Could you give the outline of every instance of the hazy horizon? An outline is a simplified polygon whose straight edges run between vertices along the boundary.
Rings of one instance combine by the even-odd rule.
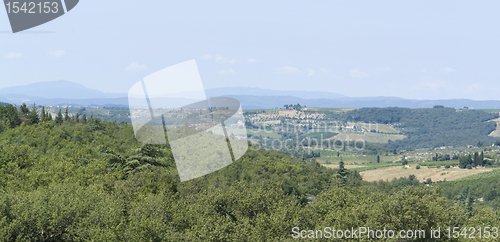
[[[480,100],[465,98],[445,98],[427,99],[409,98],[394,96],[348,96],[342,93],[323,91],[319,90],[319,91],[314,90],[312,91],[304,91],[307,92],[313,92],[328,93],[341,95],[345,97],[332,97],[328,99],[345,98],[382,98],[380,97],[389,98],[399,98],[411,100],[448,100],[457,99],[455,100],[465,99],[475,101],[500,101],[499,99]],[[102,90],[97,89],[88,87],[83,84],[70,81],[66,80],[57,80],[55,81],[35,82],[24,85],[14,85],[0,88],[0,91],[7,88],[28,86],[34,84],[46,83],[64,81],[82,85],[86,88],[99,91],[106,94],[123,94],[123,97],[126,97],[127,93],[117,92],[109,92]],[[226,87],[222,87],[206,88],[205,90],[230,89],[239,89],[243,88],[256,89],[260,89],[268,91],[283,92],[305,92],[300,90],[281,90],[262,88],[256,87],[234,86],[228,86]],[[175,92],[177,93],[172,93],[161,95],[159,96],[163,97],[176,97],[175,94],[181,94],[186,92]],[[226,94],[239,95],[245,95],[256,96],[255,94],[242,94],[228,93]],[[278,95],[269,95],[259,94],[258,96],[280,96]],[[304,99],[320,99],[326,97],[316,98],[306,98],[298,97]],[[294,95],[290,94],[289,97]],[[117,98],[115,97],[109,97],[112,98]]]

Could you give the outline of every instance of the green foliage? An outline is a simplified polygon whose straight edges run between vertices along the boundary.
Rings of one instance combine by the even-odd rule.
[[[345,170],[345,165],[343,160],[342,157],[339,163],[339,167],[337,173],[340,179],[340,186],[344,187],[347,183],[347,177],[348,173],[346,168]]]
[[[30,111],[26,104],[24,102],[19,108],[19,110],[22,114],[27,115]]]
[[[62,124],[63,120],[63,115],[62,117],[61,109],[59,109],[58,113],[55,119],[55,123],[58,124]]]
[[[29,124],[38,124],[38,123],[40,120],[38,115],[38,111],[37,110],[36,105],[33,105],[33,106],[30,112],[29,111],[28,120]]]
[[[496,140],[492,137],[488,136],[496,127],[496,122],[485,122],[499,117],[499,113],[490,113],[479,110],[464,110],[458,111],[452,108],[415,109],[403,108],[362,108],[346,112],[345,116],[348,122],[352,120],[362,122],[376,122],[386,124],[393,124],[409,137],[402,140],[392,141],[386,145],[389,148],[404,148],[408,147],[417,148],[430,148],[439,147],[444,145],[453,146],[464,146],[481,142],[485,144],[491,144]]]
[[[64,121],[69,121],[70,119],[70,117],[68,113],[68,107],[66,107],[64,115]]]
[[[342,159],[338,169],[328,169],[315,162],[297,159],[283,153],[250,147],[244,156],[230,165],[208,175],[180,183],[175,163],[169,145],[144,145],[137,142],[130,124],[104,121],[93,117],[86,122],[57,122],[42,121],[35,124],[22,123],[10,128],[10,118],[20,117],[18,111],[14,108],[16,117],[7,115],[11,109],[8,105],[0,107],[5,129],[0,134],[0,240],[7,241],[278,241],[289,240],[293,227],[313,229],[325,226],[343,228],[364,226],[376,228],[407,229],[427,229],[441,227],[498,223],[494,210],[481,208],[471,202],[472,211],[460,204],[449,206],[450,200],[440,195],[440,188],[425,187],[413,176],[396,179],[390,182],[364,182],[357,171],[346,169]],[[170,132],[181,134],[195,132],[184,127]],[[495,201],[498,195],[487,193],[489,203]],[[476,194],[471,194],[469,201],[475,200]]]

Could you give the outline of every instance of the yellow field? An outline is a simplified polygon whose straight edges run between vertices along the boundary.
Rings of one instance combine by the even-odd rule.
[[[490,168],[467,169],[451,168],[447,169],[443,168],[428,168],[424,166],[417,170],[413,164],[410,168],[405,168],[401,166],[397,166],[366,171],[361,173],[363,180],[370,181],[377,181],[381,180],[386,181],[390,181],[395,178],[406,177],[411,175],[415,175],[419,181],[425,181],[428,177],[434,182],[438,181],[442,181],[445,179],[448,181],[455,180],[466,177],[471,175],[494,170]]]

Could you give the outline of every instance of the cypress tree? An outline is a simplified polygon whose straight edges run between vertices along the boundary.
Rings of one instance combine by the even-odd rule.
[[[70,119],[68,112],[68,108],[67,106],[65,112],[64,117],[64,121],[69,121]]]
[[[77,122],[79,122],[79,113],[76,113],[75,120]]]
[[[85,124],[87,120],[86,115],[87,114],[83,114],[82,118],[82,122]]]
[[[63,118],[62,114],[61,109],[60,109],[55,119],[55,123],[57,124],[61,124],[63,122]]]
[[[52,123],[53,119],[53,118],[51,114],[47,111],[46,116],[45,114],[46,118],[46,121],[51,121]]]
[[[341,159],[339,163],[339,168],[337,172],[337,174],[340,178],[340,184],[339,184],[341,187],[346,186],[347,182],[347,170],[345,169],[345,165],[342,158]]]
[[[43,122],[47,121],[47,119],[45,109],[43,105],[40,113],[41,115],[41,122]]]
[[[37,111],[36,105],[34,103],[34,105],[30,112],[28,116],[29,122],[31,124],[35,124],[39,123],[39,117]]]

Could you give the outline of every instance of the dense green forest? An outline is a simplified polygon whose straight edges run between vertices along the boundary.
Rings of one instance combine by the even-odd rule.
[[[497,138],[488,136],[496,127],[496,123],[488,121],[499,117],[498,113],[490,113],[479,110],[459,110],[441,107],[442,108],[422,109],[396,108],[364,108],[352,110],[345,113],[345,119],[363,122],[376,122],[386,124],[393,124],[395,128],[399,129],[408,137],[402,140],[392,141],[385,146],[391,148],[405,149],[412,148],[432,148],[442,146],[461,146],[483,144],[492,144]]]
[[[473,196],[461,191],[462,197],[450,195],[455,186],[445,190],[437,186],[426,186],[412,177],[396,179],[389,182],[363,182],[358,172],[346,169],[341,163],[338,169],[328,169],[309,159],[297,159],[283,153],[251,147],[243,157],[227,167],[205,176],[180,183],[169,145],[142,145],[136,141],[131,125],[87,117],[70,117],[61,110],[54,120],[35,108],[27,110],[8,105],[0,107],[0,216],[0,241],[264,241],[293,240],[293,227],[310,230],[332,227],[343,229],[364,226],[379,229],[407,230],[416,229],[429,231],[431,227],[500,226],[500,220],[496,206],[483,206],[469,202]],[[426,238],[415,241],[429,241],[428,233]],[[461,237],[458,241],[469,241]],[[359,241],[372,241],[364,238]],[[491,238],[484,241],[497,241]]]

